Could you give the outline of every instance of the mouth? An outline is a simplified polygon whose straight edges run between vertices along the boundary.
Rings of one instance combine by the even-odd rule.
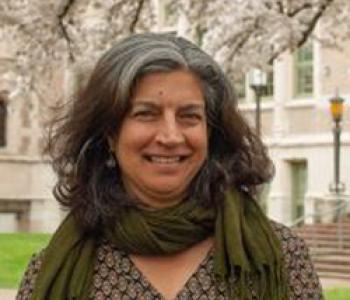
[[[187,157],[188,159],[188,155],[169,156],[150,155],[144,155],[144,158],[148,161],[152,163],[163,164],[174,164],[183,162]]]

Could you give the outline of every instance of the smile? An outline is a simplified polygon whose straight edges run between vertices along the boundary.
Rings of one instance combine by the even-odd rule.
[[[160,156],[152,155],[148,155],[144,157],[149,161],[153,163],[168,164],[179,163],[186,159],[186,156]]]

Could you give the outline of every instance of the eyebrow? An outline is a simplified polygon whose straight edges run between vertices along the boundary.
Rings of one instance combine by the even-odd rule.
[[[205,103],[196,101],[195,101],[188,103],[181,106],[180,105],[180,109],[190,109],[194,110],[199,109],[204,109],[205,107]],[[149,107],[149,106],[153,107],[157,107],[160,106],[157,102],[153,101],[142,100],[140,101],[139,101],[132,103],[132,107],[141,106],[145,106]]]
[[[193,110],[204,110],[205,108],[204,102],[202,105],[202,103],[200,104],[191,104],[185,105],[180,107],[180,109]]]

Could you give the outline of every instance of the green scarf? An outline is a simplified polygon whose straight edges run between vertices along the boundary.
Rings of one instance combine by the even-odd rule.
[[[273,231],[267,218],[254,200],[235,191],[229,191],[221,205],[216,210],[199,206],[195,200],[190,200],[169,208],[153,211],[148,211],[135,208],[129,208],[122,210],[114,229],[105,231],[105,236],[120,249],[128,253],[149,254],[171,254],[185,249],[201,241],[210,235],[215,234],[214,272],[218,276],[218,280],[223,280],[229,285],[229,278],[234,275],[237,280],[234,284],[240,300],[251,299],[249,284],[251,282],[260,300],[287,300],[287,282],[283,269],[282,254],[280,244]],[[45,251],[42,264],[31,299],[36,300],[88,300],[91,285],[97,241],[81,234],[71,213],[59,227]],[[235,299],[232,294],[229,299]],[[230,294],[233,289],[229,288]]]

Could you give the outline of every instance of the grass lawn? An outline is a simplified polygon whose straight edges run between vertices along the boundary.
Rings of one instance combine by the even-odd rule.
[[[349,288],[332,288],[325,291],[325,299],[328,300],[349,300],[350,298],[350,287]],[[350,285],[350,283],[349,282],[349,287]]]
[[[14,234],[0,234],[0,288],[17,288],[25,269],[32,254],[37,252],[45,246],[50,238],[50,235],[46,234],[27,234],[18,233]],[[332,288],[325,291],[326,300],[350,300],[350,282],[349,284],[349,288]]]
[[[46,245],[50,237],[48,234],[33,234],[18,233],[14,234],[0,234],[0,288],[17,288],[20,280],[32,254],[36,253]]]

